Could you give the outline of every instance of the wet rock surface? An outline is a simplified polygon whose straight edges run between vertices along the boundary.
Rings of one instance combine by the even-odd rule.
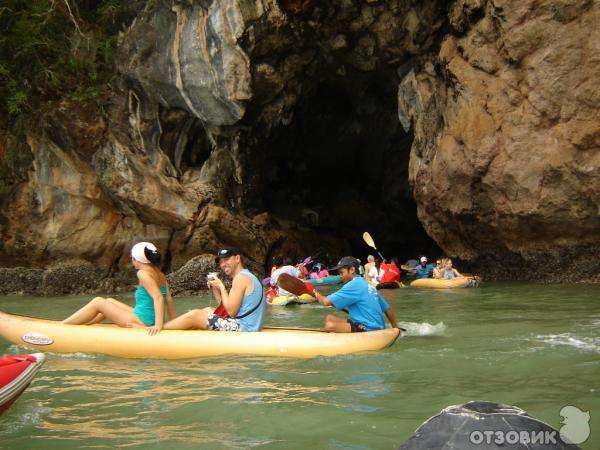
[[[11,294],[35,294],[40,293],[40,289],[43,273],[43,269],[36,269],[21,267],[16,267],[12,268],[0,268],[0,293],[4,295]]]

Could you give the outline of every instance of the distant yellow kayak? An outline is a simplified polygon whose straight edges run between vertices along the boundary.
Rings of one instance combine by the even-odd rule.
[[[461,278],[447,279],[443,279],[423,278],[414,280],[410,284],[411,287],[421,288],[442,289],[462,288],[467,287],[471,285],[474,277],[459,277]]]
[[[233,354],[306,358],[318,356],[332,356],[360,352],[380,350],[393,344],[401,331],[389,328],[383,330],[358,333],[328,333],[320,330],[285,328],[266,328],[259,332],[233,332],[190,330],[164,330],[154,336],[149,336],[145,329],[123,328],[108,324],[90,325],[65,325],[58,321],[40,319],[21,316],[0,312],[0,335],[10,342],[40,351],[63,353],[81,352],[86,353],[98,353],[127,358],[183,359]]]
[[[308,294],[303,294],[299,296],[290,295],[288,296],[278,296],[273,298],[273,300],[267,303],[276,306],[283,306],[291,304],[305,304],[317,302],[316,298]]]

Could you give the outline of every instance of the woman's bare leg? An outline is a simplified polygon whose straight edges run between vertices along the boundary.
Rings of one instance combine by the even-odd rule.
[[[95,318],[84,324],[88,325],[92,325],[95,324],[100,323],[105,319],[104,315],[100,313],[98,313]]]
[[[133,307],[132,307],[117,300],[112,298],[103,298],[107,301],[117,306],[125,311],[129,312],[133,312]],[[86,325],[90,325],[102,322],[105,318],[104,314],[99,313],[95,318],[90,321],[86,323]]]
[[[191,329],[200,329],[207,330],[207,325],[208,315],[214,311],[213,308],[206,308],[202,309],[198,309],[192,310],[164,324],[164,329],[176,329],[180,330]]]
[[[116,300],[110,301],[101,297],[96,297],[83,307],[62,322],[66,324],[83,324],[96,323],[100,315],[103,317],[99,320],[106,318],[111,320],[116,324],[123,327],[129,326],[133,323],[138,323],[142,326],[142,323],[128,306],[123,304],[119,305],[115,304]]]

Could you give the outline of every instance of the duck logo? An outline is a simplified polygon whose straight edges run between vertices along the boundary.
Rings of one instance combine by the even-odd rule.
[[[590,429],[589,424],[590,416],[589,412],[584,412],[576,407],[568,405],[563,407],[558,414],[563,418],[561,422],[563,425],[560,430],[560,436],[563,441],[568,444],[580,444],[586,441],[590,434]]]

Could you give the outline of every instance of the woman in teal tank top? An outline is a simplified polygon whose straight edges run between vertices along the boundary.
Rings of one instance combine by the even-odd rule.
[[[170,321],[175,317],[174,303],[165,276],[159,268],[161,258],[155,246],[148,242],[141,242],[134,245],[131,250],[132,265],[137,269],[137,276],[139,284],[135,292],[135,299],[136,303],[134,308],[112,298],[97,297],[62,322],[66,324],[91,324],[98,323],[106,319],[113,321],[117,326],[126,327],[146,328],[151,336],[161,331],[164,323],[165,308]]]
[[[154,300],[145,287],[139,285],[134,292],[135,304],[133,311],[146,325],[151,326],[155,325],[156,314],[154,306]],[[160,292],[164,301],[167,297],[167,290],[166,286],[160,286]]]

